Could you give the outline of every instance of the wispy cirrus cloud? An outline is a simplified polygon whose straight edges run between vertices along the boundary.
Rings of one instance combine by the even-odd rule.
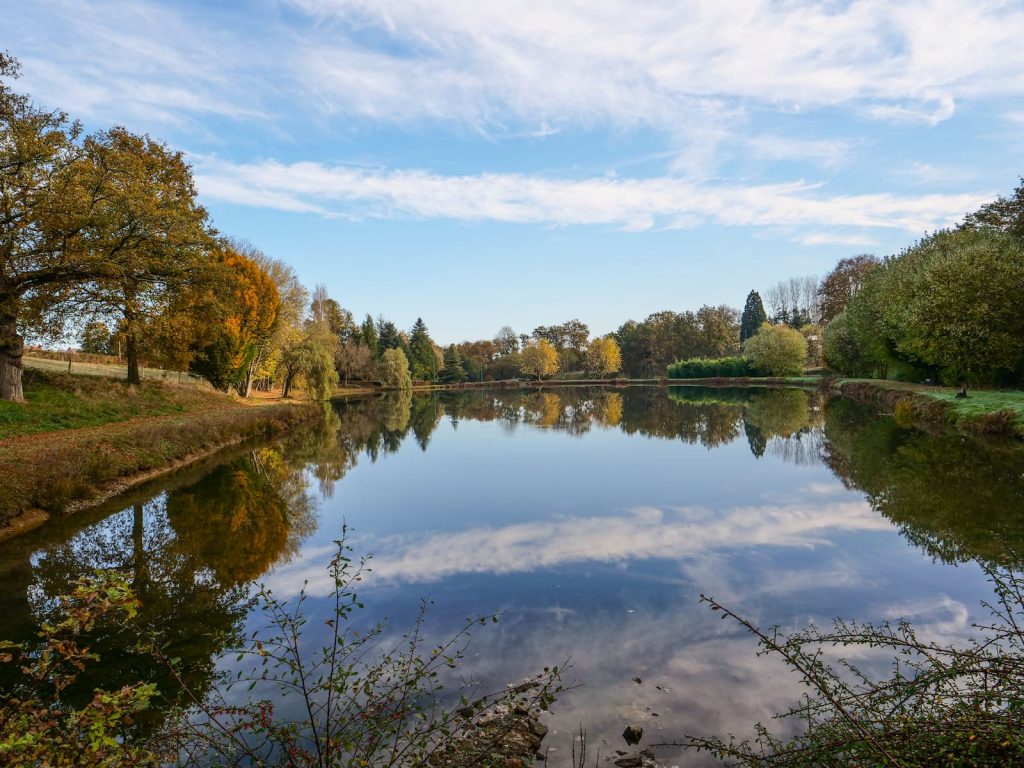
[[[393,536],[366,543],[373,552],[373,579],[388,582],[428,582],[468,573],[524,573],[578,562],[621,562],[651,558],[695,559],[717,550],[762,547],[802,547],[831,546],[831,537],[839,532],[891,530],[891,524],[876,514],[864,500],[838,500],[809,507],[801,504],[759,505],[723,509],[638,507],[616,515],[511,524],[497,527],[476,527],[457,532],[421,532],[408,536]],[[277,569],[268,580],[277,592],[289,594],[308,581],[310,594],[322,594],[329,586],[321,560],[332,549],[310,550],[304,559]]]
[[[750,128],[750,110],[793,115],[825,108],[843,108],[870,119],[935,123],[954,115],[959,101],[1024,95],[1024,72],[1019,64],[1019,41],[1024,35],[1024,6],[999,0],[852,0],[848,2],[738,0],[566,3],[521,0],[493,3],[455,0],[280,0],[253,5],[245,15],[215,4],[145,0],[47,0],[29,5],[9,0],[5,23],[28,67],[25,78],[38,95],[84,116],[148,115],[167,122],[210,113],[247,121],[255,116],[314,119],[353,118],[387,125],[434,121],[495,134],[552,133],[572,127],[655,127],[689,150],[682,163],[690,168],[730,135]],[[786,157],[805,148],[812,161],[834,151],[813,139],[788,145]]]
[[[868,236],[841,232],[811,232],[797,237],[795,241],[804,246],[839,245],[848,245],[869,247],[879,245],[878,241]]]
[[[801,182],[749,186],[699,183],[676,177],[567,179],[523,174],[442,175],[423,170],[378,170],[304,162],[288,164],[272,161],[239,164],[210,158],[198,158],[197,187],[206,197],[242,205],[318,213],[355,219],[380,218],[444,219],[550,225],[602,225],[637,231],[661,227],[691,227],[703,223],[741,226],[880,228],[919,233],[951,223],[990,196],[974,194],[902,196],[891,194],[828,195],[820,185]],[[832,242],[869,244],[861,235],[828,236],[820,233],[801,236],[805,244]]]
[[[722,109],[722,102],[743,102],[794,111],[849,104],[878,119],[940,121],[953,115],[957,99],[1020,93],[1024,85],[1016,54],[1024,26],[1024,7],[999,1],[921,0],[905,3],[863,0],[840,4],[800,0],[783,4],[766,0],[702,0],[686,3],[658,0],[640,5],[622,0],[597,3],[552,4],[537,0],[497,3],[444,0],[291,0],[292,5],[346,37],[346,42],[314,45],[301,60],[313,88],[337,109],[373,115],[454,119],[480,125],[512,119],[629,124],[686,125],[687,117]],[[363,41],[383,38],[389,45],[369,45]]]
[[[23,62],[23,87],[39,99],[68,111],[73,117],[115,123],[138,121],[145,125],[179,125],[196,118],[213,116],[239,120],[268,119],[271,110],[256,84],[266,84],[264,68],[252,64],[252,47],[232,29],[202,23],[200,18],[160,3],[117,0],[47,0],[32,8],[22,5],[5,13],[5,22],[17,41],[13,51]]]

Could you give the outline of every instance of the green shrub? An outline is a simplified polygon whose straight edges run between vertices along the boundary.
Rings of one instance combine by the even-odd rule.
[[[987,766],[1021,766],[1024,758],[1024,584],[1019,573],[1008,567],[986,567],[996,598],[985,604],[992,616],[973,626],[979,636],[960,645],[923,637],[906,621],[876,625],[836,619],[831,628],[784,632],[777,627],[765,630],[703,594],[700,601],[749,631],[759,641],[761,652],[781,659],[808,687],[803,699],[775,717],[793,723],[778,735],[759,722],[751,738],[688,736],[678,744],[709,754],[732,766],[807,768],[814,766],[890,766],[900,768],[923,766],[953,766],[972,768]],[[893,675],[876,677],[853,663],[872,652],[893,656]]]
[[[701,378],[712,378],[721,377],[725,378],[746,377],[754,375],[748,360],[739,356],[711,358],[694,358],[678,361],[668,366],[667,372],[668,378],[678,379]]]
[[[754,370],[765,376],[777,376],[800,375],[803,371],[808,351],[806,339],[800,332],[788,326],[780,325],[773,325],[765,323],[757,334],[746,341],[744,347],[745,354]]]

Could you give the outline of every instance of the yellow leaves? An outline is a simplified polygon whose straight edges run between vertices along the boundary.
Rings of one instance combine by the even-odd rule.
[[[562,401],[558,394],[550,392],[544,392],[540,394],[540,411],[538,423],[542,426],[548,427],[555,426],[562,414]]]
[[[612,337],[595,339],[590,343],[587,353],[587,368],[592,372],[608,374],[615,373],[621,370],[622,364],[621,352],[618,344]]]
[[[607,426],[617,426],[620,422],[622,418],[624,405],[623,397],[620,393],[612,392],[606,394],[602,400],[595,403],[598,408],[596,415],[599,422]]]
[[[231,248],[226,248],[222,261],[229,271],[229,278],[232,282],[233,304],[225,324],[237,333],[241,345],[245,346],[255,340],[269,336],[276,324],[280,302],[280,297],[274,281],[257,263]]]
[[[557,350],[546,340],[542,339],[525,347],[521,354],[521,370],[524,374],[536,376],[540,378],[556,373],[559,368],[559,356]]]

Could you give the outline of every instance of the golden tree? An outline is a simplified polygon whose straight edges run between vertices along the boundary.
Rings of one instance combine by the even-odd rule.
[[[552,344],[544,338],[536,342],[526,345],[521,354],[521,363],[520,368],[523,374],[535,376],[540,380],[559,371],[559,354]]]
[[[587,351],[587,367],[589,371],[601,374],[609,374],[616,373],[621,370],[622,364],[621,352],[618,343],[611,337],[594,339],[590,344]]]

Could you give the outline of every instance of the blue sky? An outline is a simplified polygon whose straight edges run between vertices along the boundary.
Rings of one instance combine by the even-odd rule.
[[[491,336],[505,323],[522,332],[578,316],[598,334],[661,309],[695,309],[703,303],[742,305],[747,292],[792,276],[825,274],[840,257],[865,252],[888,255],[1017,185],[1024,163],[1024,4],[978,0],[693,0],[403,0],[265,0],[202,2],[99,0],[0,0],[4,31],[0,44],[23,62],[20,88],[48,106],[61,106],[91,130],[117,124],[158,137],[188,153],[202,198],[218,228],[292,264],[308,286],[320,282],[358,316],[382,313],[405,328],[421,315],[439,343]]]

